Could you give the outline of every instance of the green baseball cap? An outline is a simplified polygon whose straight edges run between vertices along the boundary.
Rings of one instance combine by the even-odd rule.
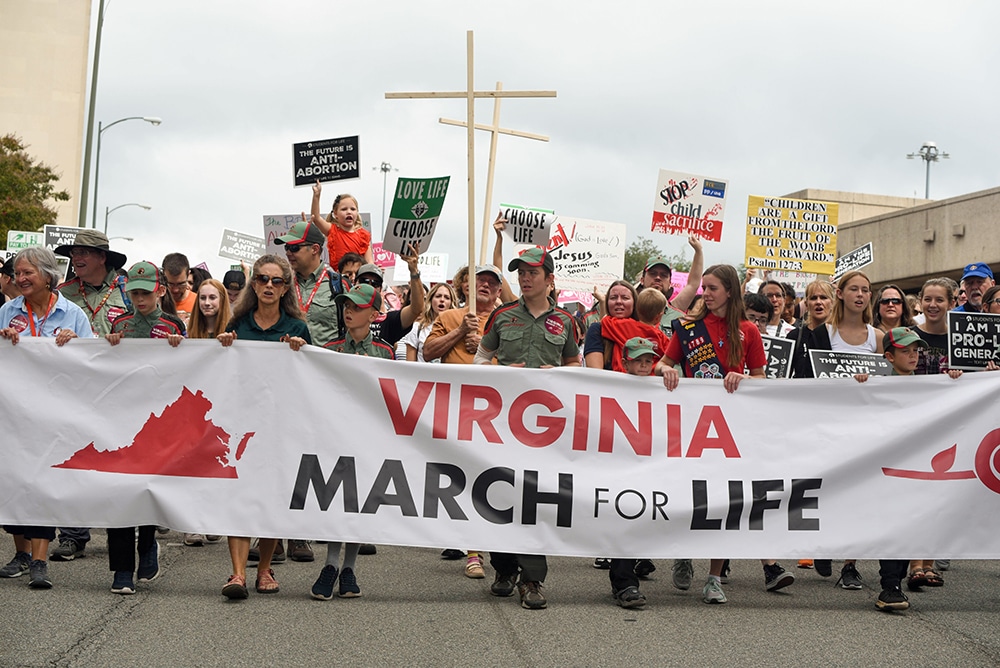
[[[381,310],[382,300],[378,292],[373,286],[363,283],[359,283],[348,292],[337,295],[334,299],[338,305],[343,305],[348,300],[362,308],[366,308],[370,307],[376,310]]]
[[[293,245],[304,244],[318,244],[321,246],[326,243],[326,239],[317,227],[306,221],[302,221],[293,225],[285,235],[280,236],[275,239],[275,244],[289,244]]]
[[[909,328],[903,327],[898,327],[892,329],[883,336],[883,350],[889,350],[892,348],[904,348],[913,343],[917,343],[919,348],[926,348],[928,344]]]
[[[509,263],[508,267],[508,271],[517,271],[520,263],[530,266],[537,267],[541,267],[550,273],[554,273],[554,262],[549,254],[544,248],[537,247],[527,249]]]
[[[655,355],[655,348],[653,343],[647,339],[640,337],[634,337],[626,341],[624,348],[624,358],[630,361],[634,360],[641,356],[646,354]]]
[[[156,292],[161,285],[159,278],[159,269],[153,264],[147,261],[136,262],[128,271],[126,286],[126,291],[138,290],[142,290],[150,292]]]

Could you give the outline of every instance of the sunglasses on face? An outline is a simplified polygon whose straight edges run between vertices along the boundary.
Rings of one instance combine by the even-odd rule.
[[[298,252],[304,247],[300,244],[286,244],[285,247],[286,253],[294,254]]]
[[[894,305],[898,306],[902,304],[902,299],[898,298],[884,298],[879,301],[880,305]]]
[[[367,276],[357,278],[357,282],[361,284],[366,284],[378,288],[382,288],[382,281],[377,278],[368,276]]]
[[[276,287],[280,287],[284,285],[285,281],[282,277],[273,277],[259,274],[254,276],[254,281],[261,286],[267,285],[269,283]]]

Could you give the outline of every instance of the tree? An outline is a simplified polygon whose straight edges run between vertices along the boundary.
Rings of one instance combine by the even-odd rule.
[[[648,260],[654,257],[662,256],[666,258],[672,270],[686,272],[690,270],[691,261],[686,258],[686,248],[681,253],[667,255],[652,241],[643,237],[639,238],[627,247],[625,254],[624,272],[626,280],[636,281],[640,278]]]
[[[66,190],[56,190],[55,184],[59,178],[52,168],[32,158],[26,151],[27,147],[20,138],[10,133],[0,137],[0,236],[5,239],[8,230],[36,231],[41,229],[43,225],[56,223],[57,211],[46,203],[50,200],[67,201],[71,198]]]

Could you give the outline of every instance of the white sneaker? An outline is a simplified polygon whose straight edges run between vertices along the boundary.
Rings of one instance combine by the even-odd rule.
[[[708,604],[722,604],[727,602],[727,599],[718,580],[709,576],[703,589],[703,601]]]
[[[196,533],[184,533],[184,545],[189,546],[203,546],[206,541],[205,535]]]

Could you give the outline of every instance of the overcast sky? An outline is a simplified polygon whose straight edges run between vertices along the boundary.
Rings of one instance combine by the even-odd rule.
[[[431,251],[449,253],[451,272],[466,262],[466,131],[437,123],[439,117],[465,118],[465,100],[385,100],[386,91],[463,90],[466,76],[466,30],[474,29],[476,89],[555,89],[556,99],[507,99],[501,103],[501,126],[551,136],[549,144],[512,137],[500,138],[493,201],[553,209],[559,214],[628,224],[629,241],[646,235],[671,254],[687,246],[682,239],[649,232],[658,169],[687,171],[729,181],[722,243],[706,243],[707,262],[742,263],[747,196],[783,194],[809,187],[909,197],[924,195],[924,162],[904,158],[930,139],[953,157],[931,166],[931,198],[940,199],[1000,185],[1000,88],[996,84],[1000,67],[1000,4],[991,2],[903,0],[825,2],[720,0],[715,2],[471,2],[302,0],[278,3],[264,0],[146,2],[111,0],[104,24],[96,119],[107,124],[125,116],[159,116],[164,124],[122,123],[103,135],[98,211],[127,202],[149,203],[151,211],[127,207],[110,216],[109,235],[131,235],[135,242],[113,241],[130,259],[159,261],[167,251],[184,251],[194,264],[206,260],[216,276],[230,263],[217,255],[223,227],[261,236],[262,215],[307,210],[312,192],[292,186],[292,143],[359,134],[362,179],[325,185],[322,206],[328,212],[336,192],[352,192],[377,223],[382,213],[382,160],[399,169],[393,176],[421,177],[452,176],[452,183]],[[478,132],[476,218],[481,218],[489,143],[487,133]],[[477,102],[477,122],[491,122],[493,101]]]

